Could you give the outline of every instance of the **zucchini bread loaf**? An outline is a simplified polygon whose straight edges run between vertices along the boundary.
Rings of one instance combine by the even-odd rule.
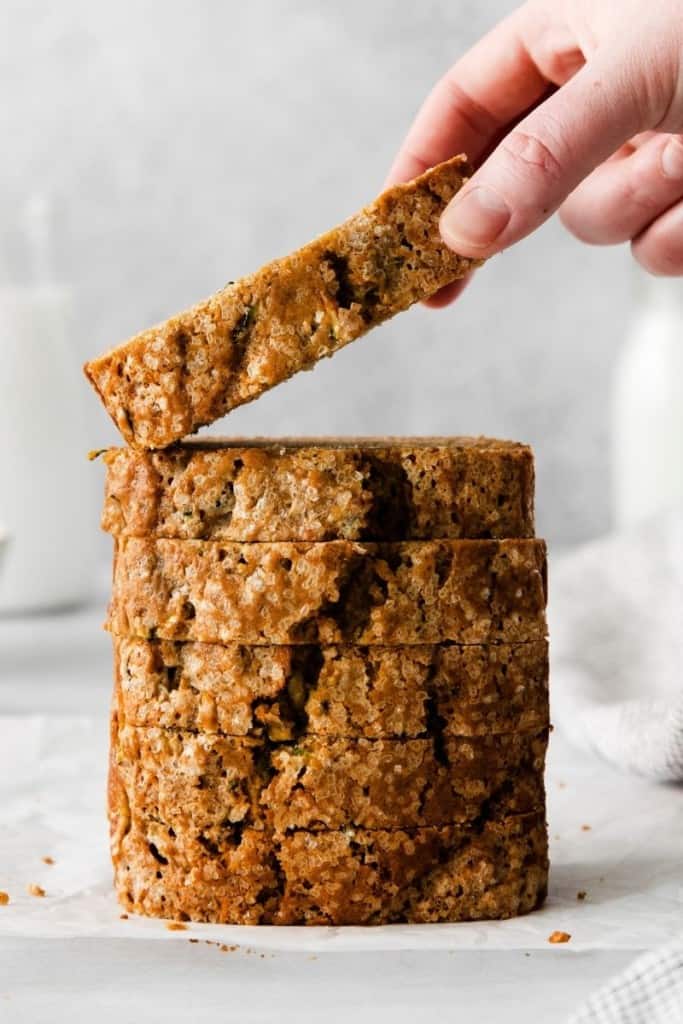
[[[534,468],[532,450],[526,445],[483,438],[321,439],[217,440],[184,443],[159,453],[117,448],[105,453],[106,481],[102,528],[114,535],[233,541],[323,541],[337,539],[374,541],[475,538],[525,538],[534,536]]]
[[[445,285],[466,275],[478,262],[453,253],[440,239],[439,215],[462,184],[468,171],[465,157],[458,156],[431,169],[410,183],[393,186],[355,216],[297,251],[224,288],[209,299],[151,329],[86,365],[85,371],[126,441],[140,447],[163,448],[218,418],[334,352],[412,304],[429,297]]]
[[[122,537],[116,546],[109,628],[113,634],[146,638],[246,644],[335,643],[380,644],[518,642],[545,638],[545,544],[538,540],[471,540],[365,544],[337,541],[308,544],[279,542],[246,544]]]
[[[109,779],[109,809],[115,882],[119,901],[128,911],[200,921],[257,924],[371,924],[504,918],[535,909],[545,898],[548,873],[544,770],[549,725],[545,544],[533,537],[533,457],[526,446],[481,439],[353,439],[189,442],[162,452],[117,449],[106,453],[107,483],[103,525],[115,538],[115,566],[108,627],[112,635],[115,671]]]

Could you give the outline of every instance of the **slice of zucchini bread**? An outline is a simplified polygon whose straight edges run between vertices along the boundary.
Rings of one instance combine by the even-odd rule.
[[[543,774],[548,730],[468,737],[432,735],[416,739],[337,739],[308,735],[295,744],[158,727],[139,728],[120,722],[116,712],[112,718],[110,787],[123,787],[132,813],[162,820],[178,831],[190,824],[205,830],[206,839],[217,840],[225,826],[236,823],[261,829],[271,827],[280,833],[299,828],[309,829],[419,827],[475,821],[482,815],[500,817],[542,811],[545,805]]]
[[[546,547],[541,540],[452,540],[360,544],[350,541],[247,543],[177,540],[130,537],[117,540],[108,628],[116,635],[151,639],[250,644],[354,643],[359,645],[522,642],[546,638]]]
[[[85,371],[126,441],[138,447],[163,448],[216,419],[348,344],[379,324],[469,272],[479,263],[450,251],[440,238],[438,223],[441,212],[461,186],[468,171],[465,156],[458,156],[433,168],[411,182],[392,187],[350,219],[295,252],[273,262],[253,274],[228,285],[202,303],[135,337],[85,366]]]
[[[541,729],[548,726],[548,650],[546,640],[518,644],[369,646],[272,645],[268,646],[224,645],[114,637],[115,706],[121,720],[136,726],[181,729],[237,736],[264,736],[274,741],[296,740],[305,735],[376,738],[428,736],[437,729],[445,735],[479,736]]]
[[[190,824],[179,832],[162,821],[129,815],[126,805],[110,803],[112,855],[118,899],[127,911],[164,918],[237,924],[314,925],[377,925],[395,922],[421,923],[506,918],[532,911],[544,901],[548,874],[547,833],[543,814],[518,815],[498,820],[483,819],[475,824],[406,829],[379,830],[295,831],[277,836],[265,830],[227,828],[216,843]]]
[[[160,453],[123,448],[105,452],[106,480],[102,528],[115,536],[151,536],[182,539],[234,541],[324,541],[337,539],[379,541],[534,537],[534,463],[532,449],[524,444],[485,438],[449,437],[385,438],[328,438],[211,439],[180,444]]]

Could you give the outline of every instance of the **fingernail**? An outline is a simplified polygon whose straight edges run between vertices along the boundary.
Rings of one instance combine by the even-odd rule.
[[[505,201],[496,192],[485,186],[476,186],[460,196],[456,195],[441,215],[440,230],[446,244],[456,249],[460,246],[483,248],[495,242],[510,220],[511,212]]]
[[[667,177],[677,180],[683,180],[683,143],[680,138],[676,136],[672,136],[662,151],[661,158],[661,166],[663,174]]]

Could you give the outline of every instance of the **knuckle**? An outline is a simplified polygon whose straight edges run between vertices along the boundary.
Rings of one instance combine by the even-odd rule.
[[[447,92],[451,104],[473,135],[483,139],[488,139],[500,126],[499,120],[468,93],[450,73],[443,78],[443,88]]]
[[[643,122],[647,127],[662,131],[680,131],[683,125],[683,20],[666,16],[664,21],[653,20],[643,25],[643,34],[629,45],[625,58],[629,62],[626,80],[635,94],[635,101]]]
[[[503,151],[514,171],[525,178],[531,174],[552,186],[561,180],[563,172],[561,145],[553,140],[550,133],[543,139],[539,133],[516,129],[502,143]]]
[[[643,123],[657,130],[678,130],[681,126],[680,110],[681,106],[681,85],[678,67],[670,60],[669,45],[661,40],[653,41],[650,60],[645,71],[633,77],[635,95],[634,101],[639,112]]]
[[[575,46],[567,46],[559,49],[555,44],[555,40],[550,40],[550,44],[537,57],[539,65],[544,75],[549,81],[559,85],[568,81],[585,63],[585,58],[580,48]]]
[[[415,174],[422,174],[432,166],[435,162],[430,160],[425,150],[411,144],[408,140],[403,147],[401,155],[416,168]]]

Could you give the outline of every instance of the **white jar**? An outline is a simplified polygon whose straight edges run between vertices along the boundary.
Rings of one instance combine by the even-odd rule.
[[[85,423],[85,387],[76,356],[69,343],[71,304],[70,290],[56,285],[0,288],[0,526],[9,534],[0,575],[0,613],[39,610],[70,606],[91,597],[95,581],[95,555],[97,514],[95,484],[87,459],[87,439]]]
[[[683,508],[683,280],[651,277],[647,280],[616,366],[612,411],[613,483],[613,513],[617,529],[627,528],[655,514]]]

